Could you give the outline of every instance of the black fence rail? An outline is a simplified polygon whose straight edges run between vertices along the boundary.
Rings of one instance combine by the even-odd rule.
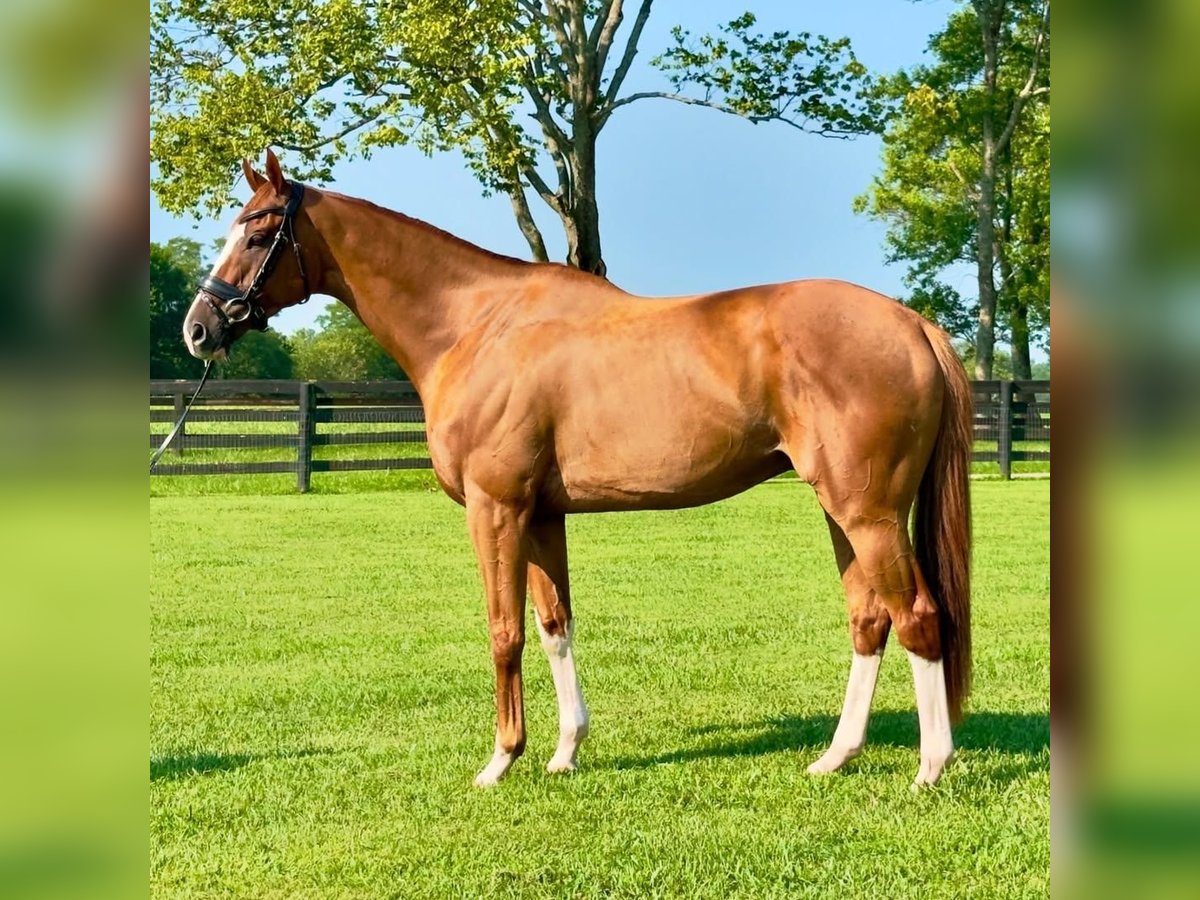
[[[1050,382],[1046,380],[1029,381],[973,381],[975,449],[973,462],[998,462],[1001,478],[1011,479],[1013,462],[1050,462]],[[996,443],[996,450],[981,449],[980,444]]]
[[[407,381],[358,382],[257,380],[210,381],[190,414],[187,423],[153,473],[164,475],[201,475],[295,473],[298,491],[309,490],[312,473],[321,471],[428,469],[432,467],[427,455],[401,451],[425,445],[424,412],[414,387]],[[152,427],[157,423],[163,432],[177,419],[197,382],[154,380],[150,384],[151,447],[163,439]],[[374,449],[385,454],[346,450],[354,447]],[[335,453],[325,454],[321,448],[335,448]]]
[[[221,380],[209,382],[169,451],[154,471],[155,475],[294,474],[298,491],[308,491],[313,472],[371,470],[429,469],[423,409],[412,383],[405,381],[356,382],[259,380]],[[976,462],[997,462],[1003,478],[1011,478],[1013,462],[1049,462],[1049,381],[989,382],[974,382]],[[156,447],[196,387],[196,381],[156,380],[150,382],[150,447]]]

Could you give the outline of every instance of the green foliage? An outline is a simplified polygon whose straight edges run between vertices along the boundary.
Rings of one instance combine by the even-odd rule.
[[[493,751],[492,674],[480,581],[459,508],[443,496],[396,490],[345,495],[157,497],[150,500],[149,879],[154,897],[770,897],[1038,897],[1049,893],[1049,482],[975,483],[976,680],[972,711],[955,734],[959,755],[935,790],[912,794],[919,749],[911,674],[894,636],[882,668],[867,747],[844,774],[814,779],[803,772],[833,735],[850,657],[845,604],[821,510],[806,487],[794,482],[773,482],[725,502],[692,510],[572,517],[569,526],[579,674],[593,718],[575,776],[549,776],[542,769],[558,738],[553,685],[536,638],[524,650],[529,747],[506,781],[487,793],[471,788],[471,778]],[[230,535],[250,536],[245,552],[230,553]]]
[[[294,370],[290,344],[287,338],[274,331],[269,330],[264,332],[251,331],[241,337],[231,348],[227,359],[217,364],[216,374],[221,378],[230,379],[292,379]]]
[[[164,245],[150,243],[150,322],[149,373],[151,378],[198,378],[201,364],[188,353],[183,342],[181,327],[203,270],[199,243],[185,238],[174,238]]]
[[[404,379],[405,375],[399,366],[378,343],[374,337],[349,309],[337,302],[328,305],[317,321],[318,329],[301,329],[292,336],[290,341],[295,377],[310,380],[367,380]]]
[[[304,181],[327,182],[338,160],[369,156],[378,149],[411,143],[427,153],[458,150],[486,193],[500,190],[511,196],[515,216],[535,258],[546,259],[545,243],[528,207],[527,187],[561,219],[571,264],[603,274],[596,183],[597,137],[616,108],[639,99],[662,98],[715,108],[757,122],[775,120],[818,134],[844,136],[872,131],[881,105],[870,92],[870,80],[845,41],[779,31],[766,37],[751,32],[755,19],[748,13],[691,47],[688,33],[675,29],[675,44],[656,60],[677,90],[694,86],[700,95],[649,90],[620,96],[650,10],[651,0],[641,0],[619,51],[614,41],[625,17],[624,0],[389,0],[370,4],[341,0],[281,0],[267,4],[238,0],[154,0],[151,12],[151,122],[152,186],[163,208],[178,213],[201,210],[213,214],[231,202],[238,158],[257,156],[268,144],[286,150],[288,170]]]
[[[151,6],[152,156],[158,167],[152,186],[164,208],[178,213],[202,208],[213,214],[232,202],[231,189],[240,157],[257,157],[268,144],[294,151],[287,163],[298,179],[328,181],[335,161],[352,154],[368,155],[376,148],[412,143],[427,152],[457,148],[487,189],[504,186],[511,177],[514,161],[534,149],[514,115],[524,51],[533,41],[528,26],[521,26],[516,0],[413,0],[403,3],[362,4],[348,0],[282,0],[268,4],[236,0],[158,0]]]
[[[1014,0],[1007,4],[999,47],[997,90],[991,107],[981,84],[984,61],[978,16],[973,5],[960,6],[951,15],[944,30],[931,36],[929,47],[933,62],[879,81],[878,95],[891,109],[883,136],[883,171],[854,202],[855,210],[887,223],[887,261],[908,263],[905,284],[911,290],[906,302],[963,338],[972,333],[976,297],[964,297],[946,272],[957,263],[975,263],[984,114],[988,110],[1000,129],[1030,71],[1042,5],[1034,0]],[[997,161],[996,203],[993,212],[999,261],[999,305],[1002,316],[1017,301],[1029,309],[1031,331],[1044,341],[1048,327],[1049,273],[1049,102],[1040,94],[1025,104],[1009,145]],[[1044,49],[1036,88],[1049,87],[1048,49]]]
[[[673,45],[652,62],[667,74],[676,91],[692,85],[700,89],[703,100],[755,122],[782,121],[808,132],[841,137],[877,131],[884,108],[864,65],[853,55],[848,38],[833,39],[805,32],[777,31],[765,36],[752,31],[757,19],[748,11],[718,29],[717,34],[693,39],[690,33],[677,25],[672,31]]]

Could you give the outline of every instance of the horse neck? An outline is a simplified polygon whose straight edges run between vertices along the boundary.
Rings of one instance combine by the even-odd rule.
[[[488,304],[501,302],[519,280],[529,264],[490,253],[414,219],[359,200],[321,191],[309,213],[320,238],[322,262],[317,291],[333,296],[348,306],[403,368],[419,391],[442,356],[456,344]]]

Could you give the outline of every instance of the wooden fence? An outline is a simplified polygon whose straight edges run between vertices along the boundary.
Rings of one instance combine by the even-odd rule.
[[[415,388],[407,381],[349,382],[258,380],[217,380],[207,384],[186,425],[153,473],[159,475],[200,475],[294,473],[298,491],[308,491],[313,472],[363,470],[431,469],[429,457],[409,455],[416,445],[425,445],[424,414]],[[974,382],[976,443],[975,462],[997,462],[1002,478],[1011,478],[1013,462],[1049,460],[1049,382]],[[151,448],[156,447],[196,387],[196,381],[155,380],[150,382]],[[345,457],[350,447],[370,447],[391,452],[392,456]],[[331,458],[317,448],[342,448]]]
[[[1007,480],[1012,477],[1012,463],[1017,462],[1050,462],[1050,382],[1046,380],[1031,381],[988,381],[972,382],[974,405],[974,431],[977,446],[973,455],[973,462],[997,462],[1001,477]],[[996,450],[980,449],[979,444],[995,442]]]

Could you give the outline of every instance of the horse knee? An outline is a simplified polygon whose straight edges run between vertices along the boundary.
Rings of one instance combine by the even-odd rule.
[[[504,625],[499,625],[491,629],[491,643],[493,660],[497,668],[510,670],[519,666],[525,643],[524,630],[514,629]]]

